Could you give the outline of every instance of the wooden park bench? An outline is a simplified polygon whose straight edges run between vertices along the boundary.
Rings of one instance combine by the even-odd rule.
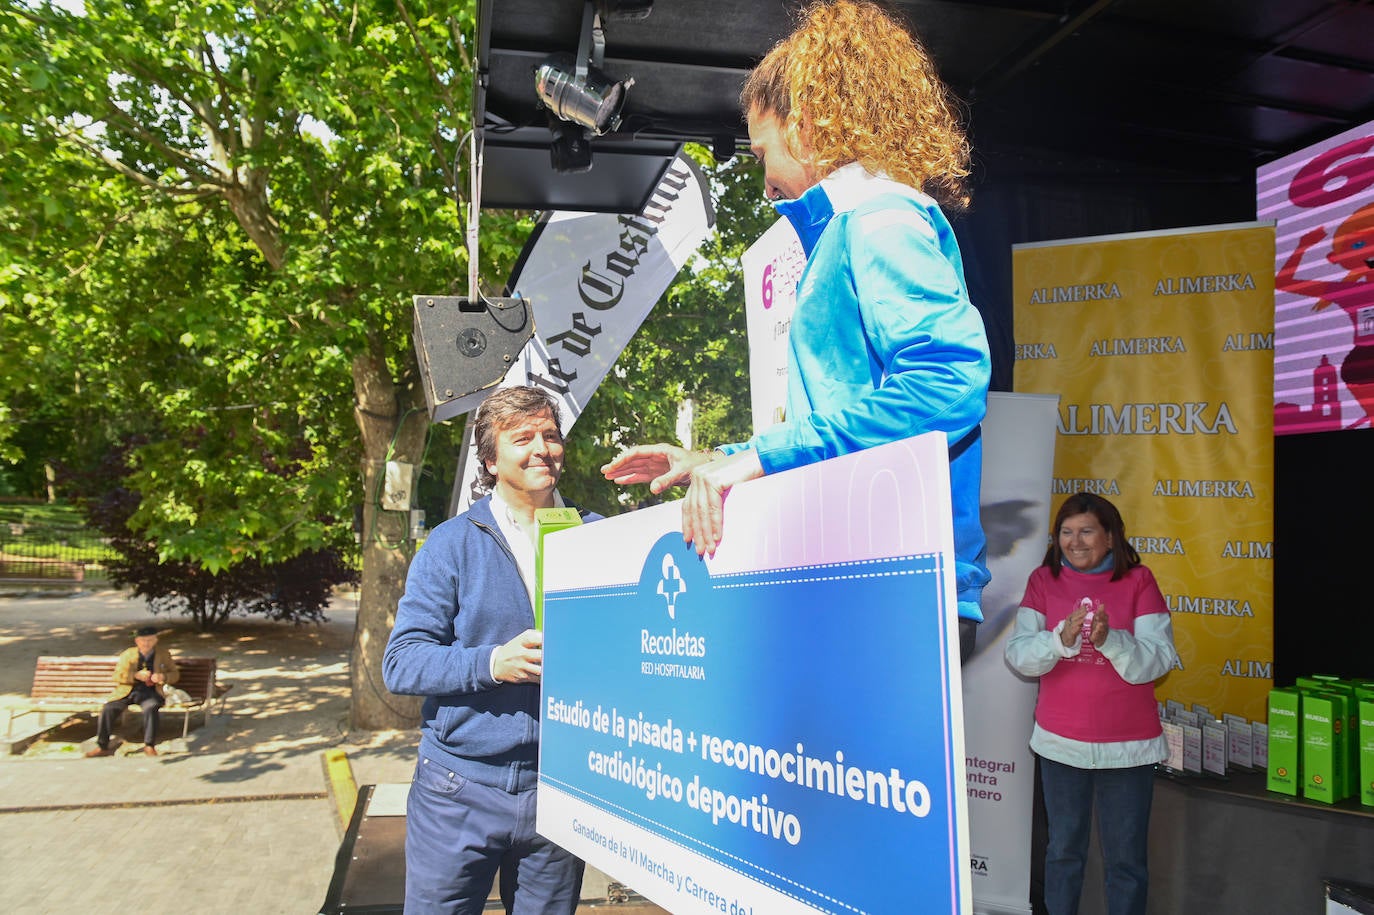
[[[98,713],[114,688],[115,656],[41,656],[37,659],[32,687],[27,701],[10,709],[7,736],[12,736],[14,719],[33,712],[40,713],[42,723],[46,726],[46,714],[56,712],[69,716],[82,713]],[[215,658],[173,656],[181,673],[175,686],[189,694],[192,700],[183,704],[166,703],[161,712],[183,712],[183,740],[187,735],[192,714],[201,713],[207,725],[210,715],[223,709],[226,694],[232,686],[217,682],[217,662]],[[140,706],[130,705],[130,710],[141,713]]]

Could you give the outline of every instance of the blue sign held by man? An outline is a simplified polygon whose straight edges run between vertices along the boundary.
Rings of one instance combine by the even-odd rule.
[[[741,485],[730,493],[730,531],[713,558],[701,559],[680,535],[678,505],[662,505],[548,537],[545,560],[546,608],[538,830],[673,912],[906,912],[917,898],[923,911],[969,912],[967,825],[947,459],[943,435],[922,436]]]

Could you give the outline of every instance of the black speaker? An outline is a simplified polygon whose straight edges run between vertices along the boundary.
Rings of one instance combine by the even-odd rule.
[[[456,296],[418,295],[414,298],[414,339],[430,417],[435,422],[447,420],[473,409],[496,388],[534,333],[534,321],[529,301],[523,298],[480,298],[475,301]]]

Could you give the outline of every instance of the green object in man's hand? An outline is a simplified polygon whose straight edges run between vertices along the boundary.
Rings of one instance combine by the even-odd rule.
[[[575,508],[562,508],[546,508],[536,509],[535,516],[538,531],[536,547],[536,579],[534,612],[535,616],[535,629],[543,630],[544,580],[544,539],[546,534],[582,524],[580,513]]]

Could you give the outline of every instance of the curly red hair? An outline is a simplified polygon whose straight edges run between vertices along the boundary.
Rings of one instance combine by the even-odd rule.
[[[874,0],[818,0],[807,5],[795,30],[771,49],[747,79],[740,96],[745,114],[757,111],[777,117],[794,155],[809,162],[817,175],[822,178],[851,161],[927,193],[948,210],[961,211],[969,205],[964,183],[969,174],[970,147],[950,96],[923,44],[893,12]]]

